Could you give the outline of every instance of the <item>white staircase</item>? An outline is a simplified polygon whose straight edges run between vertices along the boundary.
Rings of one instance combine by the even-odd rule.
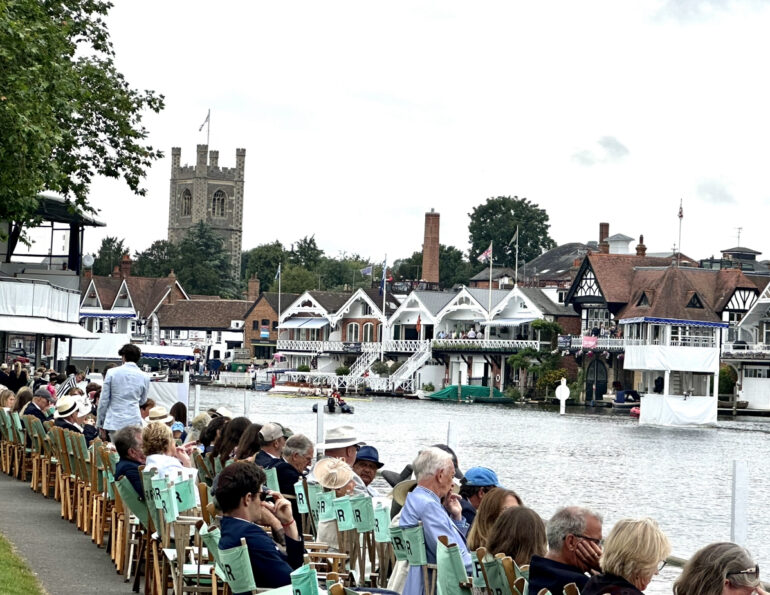
[[[348,376],[349,380],[361,378],[368,371],[371,366],[379,357],[379,350],[366,350],[356,360],[351,367]]]
[[[432,357],[431,341],[420,341],[417,350],[389,377],[390,385],[390,390],[395,391],[401,388],[408,390],[415,390],[413,384],[413,375]]]

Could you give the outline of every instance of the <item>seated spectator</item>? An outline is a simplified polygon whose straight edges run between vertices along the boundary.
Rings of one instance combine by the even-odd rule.
[[[262,426],[258,434],[260,445],[260,450],[256,455],[254,462],[266,469],[275,466],[280,460],[283,448],[285,446],[287,438],[284,428],[279,424],[273,422],[269,422]]]
[[[212,418],[221,417],[228,418],[226,419],[230,420],[234,419],[234,416],[230,410],[225,407],[220,407],[216,410],[212,409],[208,410],[208,412]]]
[[[170,427],[173,423],[174,419],[163,405],[157,405],[150,409],[146,420],[147,424],[154,423],[161,423]]]
[[[412,465],[417,479],[417,485],[412,492],[407,495],[399,522],[399,527],[411,527],[422,523],[424,532],[427,558],[429,564],[436,564],[436,546],[439,535],[447,536],[450,542],[457,544],[467,572],[471,570],[471,557],[465,542],[468,526],[462,515],[462,510],[458,495],[451,493],[455,468],[450,454],[436,447],[429,447],[420,452]],[[406,595],[422,595],[424,591],[422,572],[419,566],[410,566],[403,592]]]
[[[201,432],[199,441],[204,448],[204,453],[212,453],[214,445],[219,438],[224,427],[229,422],[228,418],[221,417],[212,418],[209,424]]]
[[[333,491],[335,498],[352,495],[355,489],[355,483],[353,479],[354,473],[351,467],[341,459],[328,457],[318,461],[313,469],[313,473],[319,484],[327,491]],[[329,551],[340,552],[336,519],[318,522],[317,540],[329,545]]]
[[[140,414],[142,419],[142,423],[145,427],[149,422],[147,418],[149,417],[150,411],[152,409],[156,406],[156,402],[152,399],[148,398],[146,402],[140,406]]]
[[[36,417],[42,422],[51,420],[53,415],[53,404],[55,400],[47,389],[40,387],[33,395],[31,400],[24,410],[22,415],[32,415]]]
[[[219,458],[223,468],[229,458],[233,458],[238,444],[244,431],[248,428],[251,423],[249,419],[245,417],[236,417],[228,422],[224,427],[215,443],[211,453],[212,458]]]
[[[476,550],[481,547],[486,547],[487,539],[492,527],[502,512],[509,508],[523,505],[519,496],[513,491],[502,488],[492,488],[484,497],[479,507],[474,521],[469,532],[467,541],[468,547],[472,550]]]
[[[376,497],[381,495],[370,485],[376,476],[378,470],[385,465],[379,461],[379,457],[378,450],[371,446],[362,446],[358,452],[353,467],[354,472],[360,477],[366,487],[366,492],[369,496]]]
[[[197,475],[197,470],[191,468],[190,459],[184,447],[176,447],[170,428],[163,423],[151,423],[144,428],[142,439],[143,451],[146,457],[145,470],[157,469],[158,477],[163,478],[169,475],[174,476],[181,472],[185,478]]]
[[[536,512],[529,508],[521,506],[506,509],[502,512],[492,528],[487,539],[487,550],[492,555],[503,553],[513,559],[518,566],[528,565],[533,555],[545,556],[546,552],[546,536],[545,525],[540,517]]]
[[[55,418],[54,425],[70,431],[85,434],[87,443],[94,439],[98,434],[92,423],[90,425],[90,431],[86,432],[85,428],[87,416],[91,415],[91,407],[89,403],[81,398],[70,395],[59,398],[56,403],[54,417]]]
[[[184,426],[180,421],[176,421],[171,424],[172,433],[174,440],[180,443],[184,442],[184,437],[185,431]]]
[[[220,524],[221,537],[219,543],[219,550],[225,550],[239,546],[242,538],[246,540],[255,583],[260,588],[275,588],[291,584],[290,572],[303,564],[303,551],[296,524],[293,519],[289,502],[278,493],[270,492],[275,503],[263,502],[262,488],[265,482],[264,470],[248,462],[233,462],[219,474],[214,494],[223,514]],[[286,556],[281,552],[275,543],[259,525],[268,525],[276,532],[283,531],[286,544]]]
[[[16,402],[12,410],[22,415],[26,409],[28,405],[32,400],[34,392],[28,387],[23,387],[16,392]],[[50,395],[50,391],[49,390],[49,396],[54,400],[54,395]]]
[[[761,584],[759,576],[759,568],[746,549],[734,543],[723,542],[711,544],[699,550],[685,565],[680,575],[674,583],[673,591],[674,595],[729,595],[743,593],[755,593],[759,595],[767,595]]]
[[[185,443],[193,443],[200,442],[200,436],[211,421],[211,418],[209,414],[204,412],[199,414],[193,418],[190,424],[190,428],[185,439]]]
[[[143,451],[142,436],[142,427],[138,426],[126,426],[114,434],[113,438],[113,442],[120,458],[116,465],[114,477],[118,479],[122,476],[126,476],[129,481],[139,495],[140,499],[144,499],[143,488],[139,470],[140,466],[145,464],[146,457]]]
[[[548,551],[545,557],[533,555],[530,564],[529,584],[533,592],[537,593],[542,589],[547,589],[552,593],[561,593],[566,584],[575,583],[581,591],[590,577],[586,573],[600,570],[599,561],[602,551],[600,543],[602,539],[602,516],[585,508],[575,507],[565,507],[556,512],[547,523],[546,532],[548,543]]]
[[[491,469],[484,467],[472,467],[466,471],[460,486],[460,492],[463,517],[469,525],[473,524],[477,510],[487,492],[496,487],[501,487],[496,473]]]
[[[0,393],[0,406],[6,411],[12,411],[14,406],[16,402],[16,396],[14,392],[9,389],[3,389]]]
[[[609,592],[627,595],[641,595],[652,579],[665,564],[665,561],[671,550],[668,539],[653,519],[628,519],[619,521],[610,532],[604,545],[603,553],[600,563],[603,574],[593,576],[581,591],[582,595],[601,595]]]
[[[175,421],[182,423],[183,427],[187,427],[187,408],[184,403],[178,401],[170,408],[169,414],[173,417]]]
[[[236,460],[254,460],[261,447],[260,444],[259,433],[263,426],[261,424],[251,423],[242,434],[239,442],[236,448],[237,453]]]
[[[78,383],[84,379],[85,375],[82,371],[78,371],[76,367],[70,364],[66,366],[66,378],[57,386],[56,393],[57,398],[68,395],[72,388],[76,388]]]

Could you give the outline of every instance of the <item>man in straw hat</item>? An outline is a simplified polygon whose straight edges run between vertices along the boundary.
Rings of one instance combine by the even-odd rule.
[[[436,564],[436,546],[439,535],[448,536],[449,542],[457,544],[467,571],[471,571],[471,558],[465,539],[469,526],[462,516],[462,509],[458,496],[452,492],[455,469],[451,455],[437,447],[430,447],[421,451],[413,463],[417,484],[413,491],[407,495],[399,523],[400,527],[412,527],[422,523],[424,533],[427,558],[429,564]],[[424,595],[424,585],[421,567],[411,566],[402,595]]]
[[[104,438],[109,439],[109,434],[129,425],[138,425],[142,423],[139,407],[148,400],[150,377],[141,371],[137,364],[141,356],[141,350],[134,344],[125,344],[118,352],[123,361],[123,365],[112,369],[106,374],[97,413],[97,427],[103,430]]]
[[[334,428],[330,428],[326,433],[323,445],[324,454],[326,457],[340,459],[352,467],[355,462],[357,453],[364,444],[357,439],[355,429],[351,426],[342,426]],[[355,485],[354,493],[368,494],[366,486],[361,478],[353,471],[353,481]],[[318,483],[314,470],[307,479],[311,483]]]

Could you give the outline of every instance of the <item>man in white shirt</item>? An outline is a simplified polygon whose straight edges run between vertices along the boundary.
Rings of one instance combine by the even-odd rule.
[[[148,400],[150,377],[138,368],[137,363],[141,357],[141,351],[136,345],[126,344],[118,351],[124,362],[120,367],[109,370],[104,381],[97,413],[97,426],[106,434],[105,438],[109,439],[109,434],[129,425],[141,425],[142,420],[139,408]]]

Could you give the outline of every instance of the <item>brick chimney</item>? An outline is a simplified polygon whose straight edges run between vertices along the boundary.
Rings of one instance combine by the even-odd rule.
[[[430,283],[439,283],[439,245],[440,215],[432,209],[430,212],[425,214],[425,220],[422,269],[422,279]]]
[[[605,254],[609,253],[609,244],[606,240],[609,236],[609,223],[605,222],[600,223],[599,236],[599,252]]]
[[[117,265],[115,265],[112,273],[110,276],[114,278],[116,278],[120,277],[120,267]]]
[[[259,297],[260,293],[260,281],[254,273],[253,277],[248,280],[247,289],[247,300],[252,302],[256,301]]]
[[[177,277],[172,269],[167,277],[168,281],[167,287],[171,290],[170,291],[166,299],[166,303],[172,305],[177,301],[176,294],[175,296],[176,289],[176,285]]]
[[[120,272],[121,278],[126,278],[130,276],[131,272],[131,268],[132,262],[128,253],[124,253],[121,259],[120,268]]]
[[[636,247],[636,252],[637,256],[644,257],[646,256],[646,247],[644,244],[644,239],[643,235],[640,235],[639,242],[639,243]]]
[[[83,277],[87,279],[91,279],[92,277],[92,267],[88,267],[83,269]]]

